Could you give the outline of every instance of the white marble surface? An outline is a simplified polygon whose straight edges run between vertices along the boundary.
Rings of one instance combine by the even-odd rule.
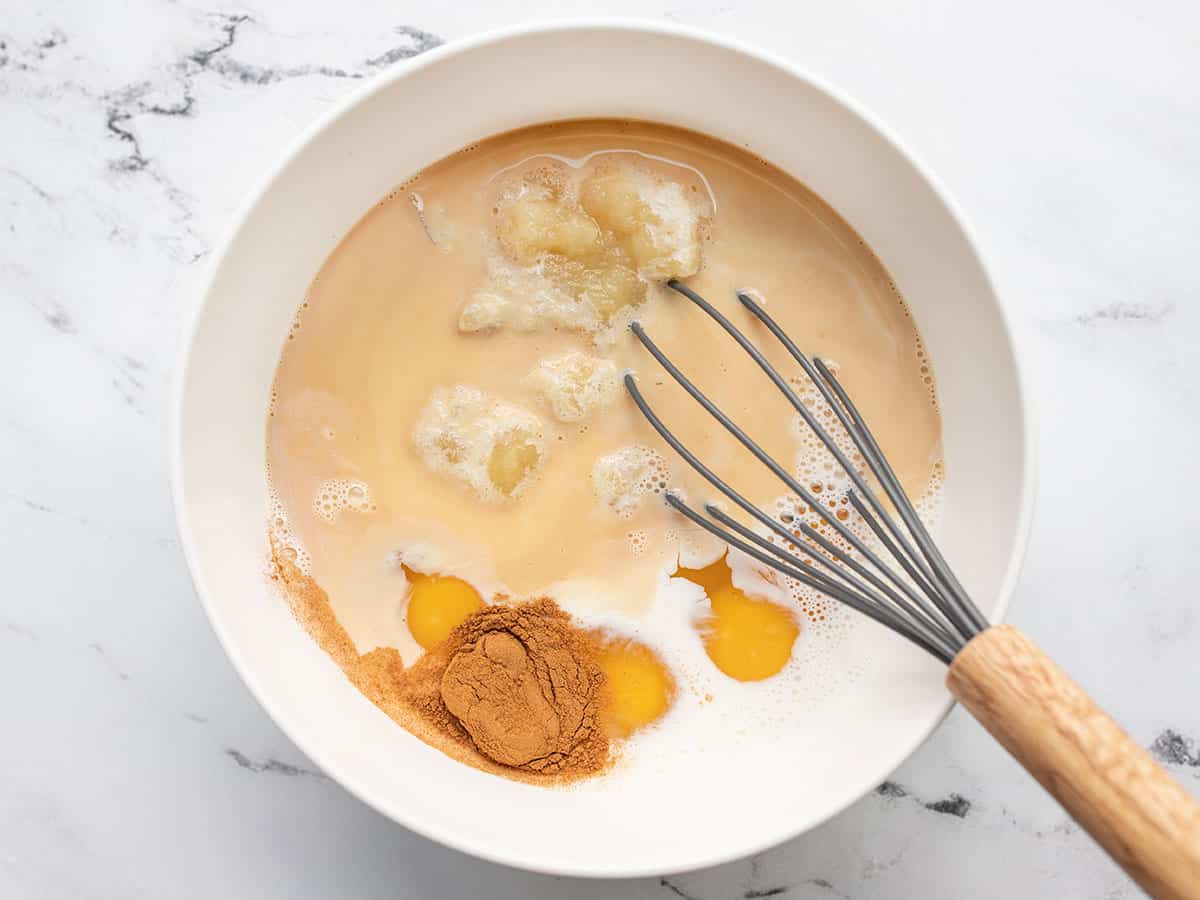
[[[364,77],[426,45],[524,19],[589,12],[589,4],[537,1],[490,3],[130,0],[122,3],[6,1],[0,27],[0,572],[0,896],[15,898],[289,897],[709,898],[1132,897],[1137,890],[961,711],[892,777],[898,788],[870,795],[817,831],[754,859],[669,879],[602,884],[527,875],[446,851],[381,818],[318,773],[269,721],[237,679],[208,628],[179,553],[167,485],[163,424],[180,323],[194,299],[198,272],[245,193],[296,132]],[[1177,779],[1200,791],[1200,611],[1189,566],[1200,531],[1200,368],[1200,6],[1190,0],[1143,3],[777,3],[608,0],[601,11],[682,21],[749,40],[791,57],[869,106],[941,176],[973,222],[1021,330],[1040,413],[1042,482],[1032,546],[1012,615],[1149,746],[1158,740]]]

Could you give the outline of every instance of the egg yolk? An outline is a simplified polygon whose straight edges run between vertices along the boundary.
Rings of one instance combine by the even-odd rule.
[[[707,654],[714,664],[725,674],[739,681],[759,681],[777,674],[789,660],[800,629],[792,611],[766,600],[751,597],[733,585],[731,570],[724,556],[700,570],[677,567],[675,575],[700,586],[710,600],[711,614],[699,625]]]
[[[453,629],[484,605],[479,593],[469,584],[461,579],[451,576],[423,574],[403,567],[411,585],[407,609],[407,624],[414,638],[421,647],[428,650],[445,640]]]
[[[651,649],[642,644],[627,640],[601,639],[597,661],[606,678],[607,698],[605,713],[605,723],[610,734],[617,737],[624,737],[660,718],[670,706],[675,692],[674,681],[666,667]]]

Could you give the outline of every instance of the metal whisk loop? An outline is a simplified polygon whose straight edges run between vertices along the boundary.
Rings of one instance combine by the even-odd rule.
[[[745,446],[762,461],[791,489],[795,491],[858,552],[880,571],[887,575],[919,606],[927,606],[927,602],[917,594],[835,517],[825,511],[815,498],[726,416],[664,356],[638,323],[633,323],[633,330],[670,373]],[[733,489],[682,445],[649,408],[631,375],[626,375],[626,385],[638,406],[653,426],[684,459],[710,483],[746,512],[794,547],[796,535]],[[855,560],[827,541],[808,525],[800,521],[797,526],[805,536],[815,539],[887,596],[894,603],[913,615],[935,635],[953,641],[937,621],[937,612],[930,608],[924,613],[914,610],[885,583]],[[838,578],[885,607],[887,603],[866,588],[850,580],[845,572],[819,554],[812,554],[812,558],[831,570]],[[783,548],[747,531],[744,536],[795,566],[797,560]],[[723,515],[710,506],[705,509],[718,520]]]
[[[958,635],[935,634],[914,620],[902,618],[882,600],[860,585],[852,590],[836,584],[803,559],[775,544],[764,540],[741,525],[736,531],[754,539],[749,543],[695,511],[674,493],[669,493],[665,499],[676,510],[726,543],[779,572],[846,604],[906,637],[948,664],[964,642]],[[796,537],[748,501],[691,453],[661,421],[648,405],[630,373],[625,375],[625,384],[633,399],[652,426],[688,464],[742,509],[790,543]],[[850,577],[838,571],[843,580],[854,584]],[[711,514],[717,509],[709,504],[705,510]],[[754,544],[764,547],[768,552],[758,549]]]
[[[787,381],[743,333],[730,320],[698,294],[678,280],[672,279],[666,284],[696,304],[734,338],[768,376],[818,437],[856,487],[880,516],[885,514],[875,495],[818,420],[798,396]],[[744,292],[738,292],[737,298],[770,329],[789,351],[837,415],[847,433],[853,428],[813,365],[760,306]],[[934,575],[901,534],[898,541],[921,573],[918,583],[932,580]]]
[[[918,554],[900,529],[892,529],[894,541],[904,553],[891,552],[908,575],[927,596],[943,597],[948,594],[947,602],[954,604],[957,616],[971,622],[972,618],[961,606],[966,597],[936,550],[901,486],[866,425],[832,373],[821,359],[809,360],[764,309],[745,292],[737,292],[738,300],[767,327],[797,362],[833,411],[891,500],[901,512],[901,517],[922,551]],[[725,316],[705,299],[678,280],[672,279],[666,284],[697,305],[735,339],[784,394],[879,517],[891,521],[881,503],[855,467],[842,454],[836,443],[783,377],[744,334]],[[987,625],[980,616],[981,624],[973,622],[974,628],[962,634],[968,638]],[[934,590],[930,582],[941,582],[941,590]]]
[[[738,300],[782,343],[823,397],[903,521],[903,528],[894,521],[869,485],[787,381],[743,333],[705,299],[682,283],[672,279],[667,284],[711,316],[758,364],[827,449],[855,486],[847,493],[850,504],[908,578],[887,564],[710,400],[658,347],[638,322],[631,323],[631,331],[677,383],[812,510],[852,549],[845,550],[801,520],[791,530],[749,501],[694,455],[650,408],[631,373],[625,376],[626,389],[650,424],[688,464],[734,504],[783,541],[763,537],[711,503],[704,506],[705,517],[676,494],[668,493],[667,502],[691,521],[760,562],[861,612],[948,663],[967,641],[988,625],[946,564],[858,410],[826,364],[819,359],[809,360],[771,317],[748,295],[738,292]],[[812,545],[806,549],[799,539],[802,534]]]
[[[864,447],[871,452],[863,454],[876,477],[885,485],[885,489],[940,580],[949,590],[952,598],[958,604],[960,613],[973,623],[976,633],[987,628],[989,624],[970,599],[932,540],[898,479],[863,419],[834,375],[820,359],[815,359],[814,363],[824,380],[837,396],[838,400],[853,420],[854,428],[849,433],[862,453]]]
[[[960,644],[936,624],[932,629],[922,624],[909,625],[908,621],[897,618],[884,599],[851,580],[844,572],[829,563],[829,568],[850,586],[843,586],[834,582],[808,562],[755,534],[738,523],[732,525],[735,530],[764,549],[766,553],[722,529],[693,510],[676,495],[668,493],[667,502],[687,517],[731,545],[780,572],[843,602],[888,626],[897,629],[941,658]],[[625,384],[635,402],[653,427],[686,462],[738,506],[788,542],[794,542],[794,535],[732,488],[696,457],[661,421],[645,401],[632,375],[626,374]],[[705,510],[722,521],[732,522],[710,504]],[[820,559],[819,554],[813,554],[813,559]]]
[[[667,502],[688,518],[728,544],[780,572],[818,590],[904,636],[936,657],[949,663],[957,651],[943,639],[915,628],[887,607],[814,575],[814,571],[804,562],[793,556],[795,567],[774,559],[718,527],[685,504],[675,494],[668,494]],[[739,531],[747,533],[745,526],[740,526]]]

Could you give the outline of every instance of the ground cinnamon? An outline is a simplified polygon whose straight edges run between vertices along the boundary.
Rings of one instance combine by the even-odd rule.
[[[283,591],[299,621],[364,695],[410,732],[454,758],[483,769],[527,781],[571,781],[602,771],[610,761],[610,746],[599,720],[605,680],[596,663],[593,637],[574,626],[570,617],[548,598],[515,605],[497,604],[485,607],[457,627],[443,644],[428,652],[406,670],[397,650],[382,647],[360,656],[334,615],[325,592],[288,557],[285,549],[272,540],[272,577]]]
[[[541,772],[591,772],[603,767],[609,749],[598,722],[603,677],[594,659],[594,650],[588,637],[573,626],[570,617],[548,598],[513,606],[491,606],[470,617],[452,633],[441,655],[449,657],[440,677],[440,695],[445,708],[467,732],[478,749],[492,759],[506,765]]]

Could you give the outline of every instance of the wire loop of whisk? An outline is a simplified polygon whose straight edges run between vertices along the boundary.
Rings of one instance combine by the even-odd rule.
[[[737,292],[738,301],[779,341],[821,395],[903,524],[897,523],[871,485],[781,373],[734,323],[691,288],[673,278],[666,284],[709,315],[754,360],[825,447],[853,485],[847,493],[848,502],[895,564],[888,564],[726,414],[675,365],[638,322],[631,323],[631,331],[669,375],[730,434],[826,524],[841,542],[829,539],[798,517],[788,523],[760,509],[699,459],[656,415],[630,372],[623,379],[629,394],[652,427],[700,476],[769,533],[765,537],[709,502],[700,513],[673,491],[665,498],[672,508],[703,529],[757,561],[879,622],[948,664],[969,639],[988,626],[939,551],[859,411],[826,363],[819,359],[809,360],[760,304],[744,292]]]

